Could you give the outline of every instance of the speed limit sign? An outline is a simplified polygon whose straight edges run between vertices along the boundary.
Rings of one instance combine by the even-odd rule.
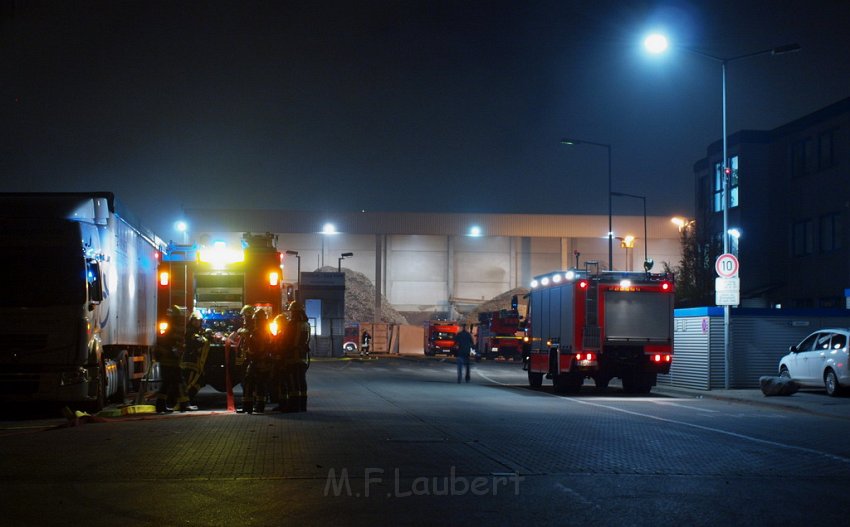
[[[733,254],[725,253],[718,257],[715,264],[715,268],[718,276],[722,278],[731,278],[737,276],[739,272],[739,261]]]

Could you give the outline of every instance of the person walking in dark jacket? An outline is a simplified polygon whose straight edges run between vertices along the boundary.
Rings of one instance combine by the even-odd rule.
[[[457,333],[455,337],[457,372],[457,382],[461,383],[463,369],[465,368],[465,380],[468,384],[470,380],[470,355],[474,344],[471,334],[467,331],[467,327],[464,323],[461,328],[461,331]]]

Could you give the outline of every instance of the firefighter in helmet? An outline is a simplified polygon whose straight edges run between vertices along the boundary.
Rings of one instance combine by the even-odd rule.
[[[159,365],[161,378],[160,387],[156,396],[156,409],[157,413],[171,412],[175,406],[182,411],[187,408],[189,399],[186,394],[180,368],[180,361],[179,340],[181,336],[179,328],[183,325],[183,310],[177,305],[168,308],[168,316],[167,327],[157,338],[155,352],[155,358]]]
[[[290,347],[287,353],[293,362],[290,376],[292,389],[293,399],[292,405],[293,411],[307,411],[307,387],[306,374],[310,361],[310,350],[309,345],[311,329],[303,304],[297,301],[293,301],[288,305],[289,321],[286,330],[291,334],[291,338],[287,340]]]
[[[253,329],[253,323],[254,307],[249,305],[244,305],[239,312],[242,319],[241,327],[235,333],[235,338],[232,337],[232,341],[235,342],[237,349],[235,363],[237,368],[241,368],[241,381],[243,388],[243,401],[245,394],[245,376],[247,372],[248,361],[247,360],[250,335]],[[247,410],[243,403],[243,407],[236,412],[242,413]]]
[[[205,337],[202,325],[203,318],[200,312],[195,311],[190,314],[186,327],[183,356],[180,364],[189,400],[188,410],[192,411],[198,409],[195,399],[196,395],[202,386],[202,374],[209,350],[209,340]]]
[[[268,325],[268,315],[264,309],[257,309],[253,316],[253,327],[248,339],[245,375],[243,381],[243,412],[250,414],[255,412],[264,413],[267,393],[267,387],[272,366],[271,355],[271,335]]]
[[[291,347],[288,343],[290,337],[289,322],[286,316],[281,313],[274,318],[272,325],[276,331],[273,338],[272,353],[273,365],[269,383],[270,399],[278,405],[273,410],[287,412],[289,405],[289,400],[292,394],[291,367],[291,358],[287,355]]]

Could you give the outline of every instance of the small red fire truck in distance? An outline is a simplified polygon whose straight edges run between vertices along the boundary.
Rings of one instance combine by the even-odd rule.
[[[229,364],[233,386],[241,381],[242,368],[237,366],[236,342],[228,341],[231,332],[241,326],[240,310],[244,304],[267,310],[269,321],[281,312],[285,294],[280,252],[276,247],[276,235],[244,233],[241,249],[232,249],[221,243],[199,249],[196,245],[170,245],[163,256],[158,273],[158,318],[161,329],[167,320],[167,309],[175,304],[190,313],[194,310],[200,311],[204,318],[204,328],[210,330],[210,348],[204,371],[204,382],[219,391],[226,390],[226,351],[229,347]]]
[[[478,315],[479,323],[477,327],[477,347],[476,351],[479,357],[491,359],[500,356],[506,359],[517,360],[522,357],[523,338],[524,334],[521,324],[521,318],[517,309],[517,299],[516,294],[512,300],[512,309],[502,309],[497,311],[483,312]]]
[[[460,326],[456,321],[431,320],[424,323],[424,354],[427,356],[433,356],[439,353],[444,353],[452,355],[455,353],[455,336],[460,330]]]
[[[544,377],[552,379],[555,390],[562,393],[579,391],[585,378],[593,378],[598,389],[605,389],[612,378],[620,377],[625,393],[648,393],[656,383],[658,373],[669,373],[673,351],[673,327],[674,283],[671,275],[636,272],[605,272],[592,274],[586,269],[554,272],[538,276],[532,281],[529,299],[529,315],[531,330],[530,357],[527,365],[529,384],[534,387],[540,387]]]

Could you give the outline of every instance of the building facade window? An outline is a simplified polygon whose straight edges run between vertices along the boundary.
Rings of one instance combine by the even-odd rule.
[[[791,148],[791,176],[797,178],[802,177],[815,171],[817,160],[814,149],[815,145],[811,137],[798,140],[792,143]]]
[[[842,248],[841,242],[842,236],[842,231],[840,218],[840,214],[835,213],[822,216],[819,219],[819,248],[821,252],[831,252]]]
[[[832,129],[820,134],[818,140],[818,170],[824,170],[830,168],[835,165],[834,146],[834,141],[836,134],[836,129]]]
[[[841,297],[836,297],[822,297],[818,299],[818,307],[823,308],[827,308],[834,309],[843,308],[845,300]]]
[[[792,235],[792,240],[793,256],[799,257],[811,254],[814,250],[813,243],[813,221],[809,218],[808,220],[798,221],[793,224]]]
[[[732,156],[730,160],[731,175],[729,177],[729,207],[732,208],[739,206],[739,193],[738,156]],[[719,212],[724,209],[723,182],[724,173],[721,164],[715,164],[713,212]]]

